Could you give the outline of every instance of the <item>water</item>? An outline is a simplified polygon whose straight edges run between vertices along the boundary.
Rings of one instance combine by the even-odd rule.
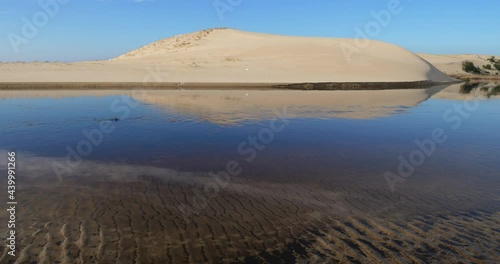
[[[205,91],[178,92],[174,91],[150,91],[158,101],[154,102],[145,97],[137,99],[128,92],[111,91],[95,97],[89,90],[88,95],[74,95],[69,92],[59,98],[34,96],[27,92],[14,96],[10,93],[1,99],[0,110],[2,114],[0,121],[1,138],[0,149],[17,151],[45,157],[66,157],[69,148],[76,150],[80,141],[92,142],[92,150],[85,160],[151,165],[185,171],[208,171],[223,168],[225,162],[232,159],[243,160],[251,154],[241,155],[237,147],[251,136],[258,136],[260,130],[268,128],[270,120],[277,117],[273,111],[287,115],[285,124],[278,119],[277,126],[285,126],[283,131],[273,133],[271,141],[265,145],[265,150],[258,150],[258,157],[248,167],[265,173],[268,166],[285,171],[342,169],[348,173],[363,170],[374,174],[383,172],[397,166],[399,155],[412,152],[416,147],[413,141],[431,138],[433,129],[442,128],[449,138],[426,162],[421,170],[451,161],[459,161],[467,157],[471,162],[457,163],[446,169],[461,171],[466,167],[486,166],[498,170],[495,154],[500,153],[498,135],[500,124],[500,106],[496,98],[480,98],[477,110],[470,111],[464,109],[465,117],[455,110],[454,105],[465,105],[470,101],[428,98],[420,103],[418,98],[413,102],[394,98],[388,107],[369,106],[345,105],[316,105],[314,101],[300,102],[302,92],[280,93],[296,100],[292,104],[259,103],[260,97],[265,98],[270,91],[251,91],[217,92],[217,97],[230,102],[227,110],[211,98],[204,98]],[[113,131],[103,134],[102,142],[95,144],[84,134],[98,130],[101,122],[109,123]],[[332,101],[339,97],[353,100],[349,94],[337,94],[330,92],[318,92],[318,97],[332,96]],[[255,101],[243,102],[239,111],[237,95],[243,100],[249,97],[257,97]],[[182,101],[183,97],[197,98],[190,101]],[[232,105],[229,96],[234,97],[237,104]],[[447,120],[442,116],[449,111]],[[482,157],[478,160],[471,161],[475,157]],[[300,173],[289,178],[300,177]],[[409,91],[411,97],[416,91]],[[249,144],[244,150],[252,148]]]
[[[211,206],[227,207],[216,203],[231,203],[229,217],[235,220],[232,210],[244,205],[243,198],[230,201],[234,196],[253,197],[275,197],[273,202],[266,202],[270,208],[275,201],[287,216],[289,202],[308,217],[298,216],[295,221],[312,221],[310,216],[319,213],[328,218],[360,216],[401,221],[419,216],[431,217],[444,212],[450,217],[459,212],[475,212],[488,213],[487,219],[498,219],[500,179],[500,165],[498,161],[500,150],[500,99],[494,95],[485,96],[478,90],[464,92],[459,85],[432,88],[427,90],[322,92],[314,91],[72,91],[0,91],[0,148],[2,152],[17,151],[20,169],[30,181],[20,179],[20,192],[29,203],[34,203],[31,196],[44,197],[36,188],[54,188],[56,194],[65,195],[59,188],[63,184],[75,188],[73,194],[85,201],[85,195],[79,187],[86,186],[95,193],[106,185],[108,193],[123,187],[117,183],[137,183],[127,187],[131,193],[142,184],[149,177],[163,179],[161,183],[146,181],[146,186],[183,183],[175,188],[184,188],[184,202],[173,193],[171,215],[181,214],[174,210],[181,204],[192,206],[189,196],[202,191],[196,184],[207,187],[211,172],[231,172],[227,164],[232,163],[235,172],[226,183],[218,187],[232,195],[221,202],[217,196],[199,209],[196,215],[210,215]],[[73,219],[57,208],[53,208],[54,215],[59,215],[71,224]],[[44,217],[36,210],[31,210],[25,217]],[[397,171],[404,159],[406,163],[403,173]],[[223,217],[217,213],[212,218],[222,221]],[[245,256],[250,253],[234,245]],[[264,216],[270,219],[269,228],[273,228],[272,216]],[[54,169],[54,162],[65,168]],[[97,188],[93,181],[102,182]]]

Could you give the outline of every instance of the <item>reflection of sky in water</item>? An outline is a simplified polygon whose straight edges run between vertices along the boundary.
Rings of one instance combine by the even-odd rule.
[[[456,130],[451,129],[453,124],[443,121],[443,114],[455,104],[462,104],[463,101],[432,98],[413,107],[403,107],[393,115],[369,119],[329,118],[314,118],[314,112],[311,119],[303,116],[292,119],[284,131],[275,135],[275,140],[250,164],[246,165],[245,174],[261,175],[266,173],[308,175],[332,174],[340,171],[362,175],[379,174],[397,167],[399,155],[406,155],[416,148],[413,142],[417,139],[428,139],[435,128],[443,128],[449,138],[418,172],[425,173],[446,169],[447,173],[473,173],[476,168],[483,168],[487,175],[499,170],[498,157],[500,150],[500,99],[482,100],[479,108]],[[251,135],[256,135],[260,129],[268,126],[269,122],[267,117],[263,120],[252,119],[230,125],[213,123],[205,119],[159,107],[153,104],[139,103],[138,107],[131,109],[128,119],[112,123],[116,128],[113,133],[105,135],[103,143],[95,148],[88,160],[150,165],[184,171],[199,171],[222,170],[228,160],[235,159],[243,162],[244,158],[237,152],[237,146]],[[11,149],[46,157],[63,157],[67,154],[66,145],[76,147],[77,143],[85,138],[81,131],[96,129],[100,120],[110,120],[120,115],[111,110],[112,101],[120,99],[120,94],[101,97],[71,97],[56,99],[39,98],[35,99],[0,99],[0,149]]]

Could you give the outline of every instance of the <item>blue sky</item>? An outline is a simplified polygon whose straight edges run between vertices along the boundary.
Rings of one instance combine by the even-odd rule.
[[[227,27],[250,31],[290,35],[333,37],[356,37],[356,27],[363,29],[368,23],[376,21],[371,11],[388,10],[388,2],[399,1],[403,9],[400,13],[391,15],[391,22],[386,26],[382,26],[380,32],[370,38],[393,43],[418,53],[452,54],[467,53],[500,55],[500,1],[494,0],[334,0],[141,0],[42,0],[42,2],[55,1],[57,5],[52,13],[43,8],[37,0],[0,0],[0,61],[70,61],[108,59],[156,40],[174,35],[215,27]],[[33,25],[37,31],[26,36],[23,31],[27,21]],[[227,8],[220,17],[221,9],[217,12],[214,3],[221,8]],[[38,26],[33,23],[38,18]]]

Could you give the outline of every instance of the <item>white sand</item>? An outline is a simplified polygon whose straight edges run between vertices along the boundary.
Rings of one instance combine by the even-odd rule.
[[[467,60],[472,62],[481,69],[483,65],[490,64],[492,65],[493,70],[487,70],[493,75],[499,71],[494,69],[492,63],[486,60],[495,55],[476,55],[472,54],[452,55],[442,55],[422,54],[418,54],[423,58],[433,65],[441,71],[447,74],[454,75],[465,75],[470,74],[462,70],[462,62]],[[500,56],[496,56],[497,59],[500,59]]]
[[[427,80],[441,82],[452,80],[417,55],[395,45],[374,41],[358,54],[353,54],[349,61],[341,45],[353,45],[353,39],[293,37],[245,32],[231,29],[213,29],[177,36],[158,41],[108,61],[102,61],[71,63],[0,63],[0,82],[181,82],[230,82],[253,83],[340,82],[391,82]]]

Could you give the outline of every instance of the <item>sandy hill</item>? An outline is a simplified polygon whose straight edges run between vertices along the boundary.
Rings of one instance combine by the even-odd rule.
[[[462,70],[462,62],[467,60],[473,62],[477,66],[482,68],[482,66],[488,64],[492,64],[488,59],[495,55],[480,55],[472,54],[450,55],[445,55],[423,54],[418,54],[423,58],[432,64],[441,71],[447,74],[452,75],[465,75],[469,74]],[[490,74],[494,74],[499,71],[493,70],[489,70]],[[500,58],[500,55],[495,57]]]
[[[118,62],[129,62],[138,61],[151,64],[166,64],[178,66],[177,73],[179,77],[186,75],[186,68],[197,75],[189,77],[189,73],[184,80],[211,81],[272,82],[327,82],[370,81],[377,82],[430,80],[435,81],[450,81],[449,77],[445,75],[417,55],[397,46],[373,40],[370,45],[359,52],[346,56],[345,47],[355,47],[353,39],[298,37],[276,35],[247,32],[231,29],[211,29],[188,34],[176,36],[155,42],[120,56],[114,60]]]
[[[445,82],[453,80],[416,54],[394,45],[372,40],[368,46],[348,55],[346,47],[355,47],[355,39],[298,37],[255,33],[229,29],[210,29],[163,39],[127,53],[111,60],[73,63],[0,63],[0,82],[165,82],[182,83],[187,82],[262,83],[343,82],[383,82],[426,81]]]

